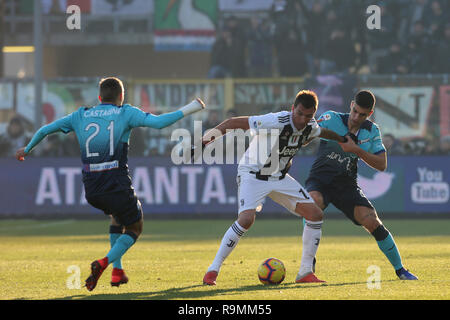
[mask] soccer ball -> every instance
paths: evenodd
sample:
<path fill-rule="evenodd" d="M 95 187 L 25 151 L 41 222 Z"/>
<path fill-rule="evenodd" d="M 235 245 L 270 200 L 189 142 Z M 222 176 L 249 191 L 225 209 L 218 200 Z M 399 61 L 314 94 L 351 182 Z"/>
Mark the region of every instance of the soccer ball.
<path fill-rule="evenodd" d="M 261 282 L 265 285 L 271 285 L 280 284 L 284 279 L 286 274 L 286 270 L 284 265 L 282 261 L 278 259 L 274 258 L 270 258 L 265 260 L 259 265 L 258 270 L 258 277 Z"/>

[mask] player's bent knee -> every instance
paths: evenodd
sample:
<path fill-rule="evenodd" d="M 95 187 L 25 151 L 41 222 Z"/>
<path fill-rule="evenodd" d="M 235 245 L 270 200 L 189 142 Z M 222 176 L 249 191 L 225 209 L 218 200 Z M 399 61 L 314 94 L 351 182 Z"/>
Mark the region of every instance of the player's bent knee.
<path fill-rule="evenodd" d="M 380 220 L 375 216 L 370 216 L 363 220 L 361 224 L 371 233 L 375 230 L 382 224 Z"/>
<path fill-rule="evenodd" d="M 301 203 L 297 203 L 295 212 L 303 217 L 307 220 L 315 222 L 318 221 L 322 221 L 323 219 L 323 212 L 316 204 L 310 203 L 305 204 Z"/>
<path fill-rule="evenodd" d="M 142 234 L 143 228 L 143 221 L 142 219 L 137 222 L 129 226 L 127 226 L 126 225 L 125 230 L 129 232 L 133 232 L 136 236 L 136 238 L 140 236 Z"/>
<path fill-rule="evenodd" d="M 246 229 L 249 229 L 253 224 L 255 220 L 256 214 L 256 210 L 248 210 L 244 211 L 239 214 L 238 220 L 237 220 L 240 226 Z"/>
<path fill-rule="evenodd" d="M 382 224 L 381 220 L 378 217 L 375 211 L 375 210 L 369 208 L 363 207 L 356 207 L 355 210 L 355 217 L 358 222 L 365 228 L 370 232 L 372 232 Z"/>

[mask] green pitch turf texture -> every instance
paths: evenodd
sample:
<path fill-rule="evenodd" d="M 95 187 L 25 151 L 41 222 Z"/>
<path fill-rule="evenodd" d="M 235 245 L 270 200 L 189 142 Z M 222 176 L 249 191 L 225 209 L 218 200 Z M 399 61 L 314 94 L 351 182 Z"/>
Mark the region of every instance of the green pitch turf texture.
<path fill-rule="evenodd" d="M 95 259 L 104 257 L 109 249 L 109 220 L 0 220 L 0 300 L 27 299 L 80 299 L 111 300 L 115 299 L 202 300 L 240 300 L 371 299 L 420 299 L 433 300 L 450 299 L 450 220 L 384 220 L 385 224 L 393 234 L 406 267 L 419 277 L 419 281 L 399 281 L 390 264 L 378 248 L 374 239 L 361 228 L 355 226 L 348 220 L 325 220 L 322 238 L 317 256 L 318 262 L 316 273 L 327 284 L 295 284 L 294 280 L 300 264 L 301 250 L 301 223 L 299 219 L 284 218 L 277 220 L 258 219 L 225 262 L 220 273 L 217 286 L 202 286 L 203 275 L 216 254 L 221 238 L 234 220 L 146 220 L 142 237 L 126 254 L 123 260 L 123 266 L 130 279 L 129 283 L 118 288 L 109 286 L 112 265 L 104 273 L 94 291 L 89 292 L 82 286 L 89 273 L 89 265 Z M 259 263 L 270 256 L 283 260 L 287 270 L 286 280 L 278 286 L 265 286 L 260 283 L 256 273 Z M 373 274 L 366 272 L 370 266 L 378 266 L 380 270 L 379 288 L 369 288 L 368 284 L 376 285 L 370 278 Z M 81 288 L 77 289 L 77 277 L 81 282 Z M 79 277 L 76 272 L 78 267 L 80 272 Z"/>

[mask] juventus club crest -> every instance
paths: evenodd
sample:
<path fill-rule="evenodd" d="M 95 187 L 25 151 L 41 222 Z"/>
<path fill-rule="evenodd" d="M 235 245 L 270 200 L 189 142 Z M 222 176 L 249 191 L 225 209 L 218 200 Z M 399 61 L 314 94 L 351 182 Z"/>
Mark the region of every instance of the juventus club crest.
<path fill-rule="evenodd" d="M 288 146 L 290 147 L 294 147 L 298 145 L 301 136 L 299 135 L 294 135 L 290 136 L 290 137 L 288 141 Z"/>

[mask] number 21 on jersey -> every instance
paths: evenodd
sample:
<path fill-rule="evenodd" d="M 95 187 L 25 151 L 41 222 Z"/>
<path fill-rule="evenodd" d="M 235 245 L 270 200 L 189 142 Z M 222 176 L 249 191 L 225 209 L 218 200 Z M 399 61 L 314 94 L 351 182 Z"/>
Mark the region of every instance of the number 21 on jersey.
<path fill-rule="evenodd" d="M 90 152 L 89 146 L 91 142 L 91 140 L 95 138 L 100 132 L 100 128 L 99 124 L 95 123 L 91 123 L 86 126 L 85 131 L 89 131 L 91 128 L 95 128 L 92 134 L 90 135 L 86 141 L 86 157 L 94 157 L 99 156 L 99 152 Z M 110 149 L 109 155 L 112 156 L 114 155 L 114 121 L 111 121 L 107 129 L 109 131 Z"/>

